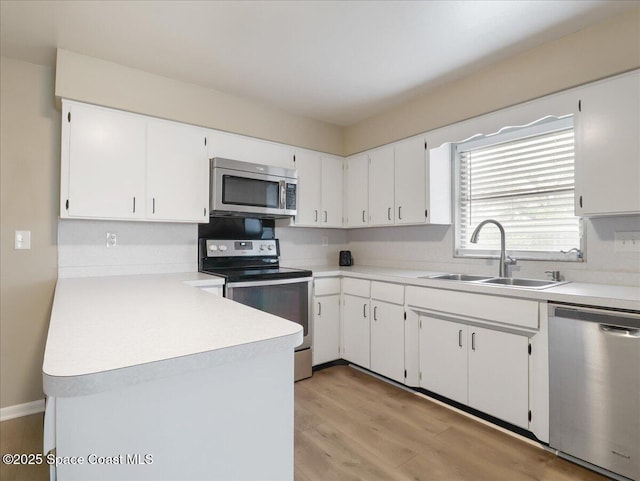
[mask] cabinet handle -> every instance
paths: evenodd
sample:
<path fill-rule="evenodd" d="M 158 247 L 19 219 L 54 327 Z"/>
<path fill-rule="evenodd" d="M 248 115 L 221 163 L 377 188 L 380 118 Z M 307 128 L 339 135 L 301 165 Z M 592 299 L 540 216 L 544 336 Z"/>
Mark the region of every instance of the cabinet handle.
<path fill-rule="evenodd" d="M 402 219 L 401 212 L 401 206 L 399 206 L 398 209 L 399 213 L 398 214 L 399 221 L 400 220 Z"/>
<path fill-rule="evenodd" d="M 321 314 L 321 302 L 318 302 L 318 311 L 317 315 L 320 316 Z"/>
<path fill-rule="evenodd" d="M 472 350 L 475 351 L 475 333 L 476 332 L 472 333 Z"/>
<path fill-rule="evenodd" d="M 324 222 L 326 223 L 328 219 L 328 215 L 326 209 L 324 212 Z"/>
<path fill-rule="evenodd" d="M 152 213 L 155 214 L 155 198 L 152 198 Z"/>
<path fill-rule="evenodd" d="M 458 344 L 461 349 L 462 347 L 462 331 L 460 328 L 458 335 Z"/>
<path fill-rule="evenodd" d="M 389 207 L 388 210 L 388 220 L 391 220 L 391 207 Z"/>
<path fill-rule="evenodd" d="M 133 200 L 133 213 L 135 213 L 136 209 L 136 199 L 134 195 Z"/>
<path fill-rule="evenodd" d="M 579 197 L 579 205 L 581 209 L 583 206 L 583 198 L 581 194 Z"/>
<path fill-rule="evenodd" d="M 362 221 L 363 223 L 366 222 L 365 217 L 365 210 L 363 210 L 362 213 Z"/>
<path fill-rule="evenodd" d="M 314 210 L 314 222 L 317 222 L 318 220 L 318 211 L 316 210 Z"/>
<path fill-rule="evenodd" d="M 363 317 L 365 318 L 367 317 L 366 312 L 366 304 L 363 304 Z"/>
<path fill-rule="evenodd" d="M 377 306 L 374 306 L 374 321 L 377 321 Z"/>

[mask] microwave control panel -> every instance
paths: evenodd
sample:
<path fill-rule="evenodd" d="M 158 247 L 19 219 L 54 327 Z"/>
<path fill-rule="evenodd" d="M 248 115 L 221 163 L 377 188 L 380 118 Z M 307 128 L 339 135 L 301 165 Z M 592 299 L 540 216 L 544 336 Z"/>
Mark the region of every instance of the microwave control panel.
<path fill-rule="evenodd" d="M 286 204 L 285 208 L 288 210 L 296 210 L 296 183 L 286 183 Z"/>

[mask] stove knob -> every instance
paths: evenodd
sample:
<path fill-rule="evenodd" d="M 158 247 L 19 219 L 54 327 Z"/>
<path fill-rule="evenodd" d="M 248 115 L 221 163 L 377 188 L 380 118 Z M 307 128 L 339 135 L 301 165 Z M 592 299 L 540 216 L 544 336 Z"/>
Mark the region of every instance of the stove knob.
<path fill-rule="evenodd" d="M 218 248 L 220 251 L 225 251 L 227 250 L 227 246 L 225 245 L 219 245 Z"/>
<path fill-rule="evenodd" d="M 272 251 L 274 247 L 272 246 L 274 245 L 269 245 L 268 248 L 269 251 Z"/>
<path fill-rule="evenodd" d="M 262 251 L 266 250 L 265 249 L 265 246 L 264 245 L 260 245 L 260 246 L 259 250 Z"/>
<path fill-rule="evenodd" d="M 210 251 L 214 251 L 218 250 L 218 247 L 215 245 L 210 245 L 209 248 Z"/>

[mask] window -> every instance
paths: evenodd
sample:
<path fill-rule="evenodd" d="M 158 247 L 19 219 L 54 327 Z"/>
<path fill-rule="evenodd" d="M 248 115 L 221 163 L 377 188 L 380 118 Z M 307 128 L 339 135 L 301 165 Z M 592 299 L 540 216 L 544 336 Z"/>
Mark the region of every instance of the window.
<path fill-rule="evenodd" d="M 546 119 L 533 125 L 456 144 L 457 187 L 456 224 L 456 256 L 498 256 L 500 247 L 499 230 L 490 224 L 483 228 L 477 244 L 471 243 L 470 238 L 475 227 L 484 219 L 494 219 L 502 224 L 506 233 L 506 250 L 512 257 L 530 259 L 576 260 L 577 255 L 560 252 L 581 247 L 580 220 L 574 214 L 574 138 L 573 117 Z"/>

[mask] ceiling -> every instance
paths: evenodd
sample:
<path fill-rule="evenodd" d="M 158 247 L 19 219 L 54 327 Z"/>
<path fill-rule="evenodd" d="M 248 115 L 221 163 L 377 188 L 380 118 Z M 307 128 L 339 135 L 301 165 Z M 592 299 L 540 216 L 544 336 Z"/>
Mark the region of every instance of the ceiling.
<path fill-rule="evenodd" d="M 0 1 L 0 46 L 2 55 L 44 65 L 54 65 L 57 47 L 266 103 L 291 113 L 343 126 L 352 124 L 442 85 L 536 46 L 574 32 L 609 17 L 640 6 L 640 1 L 579 0 L 425 1 L 93 1 Z"/>

